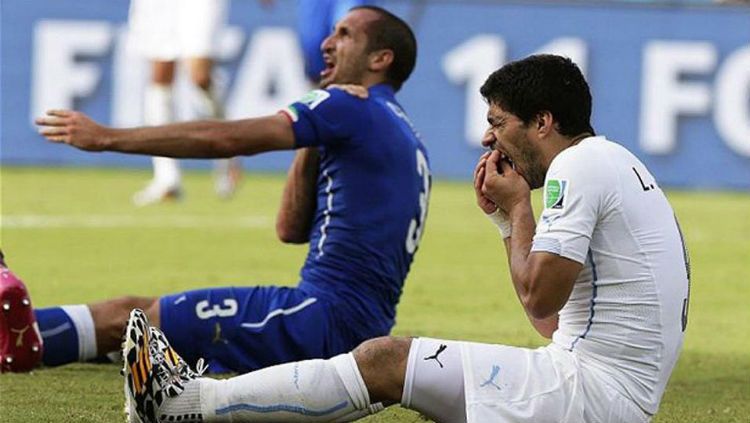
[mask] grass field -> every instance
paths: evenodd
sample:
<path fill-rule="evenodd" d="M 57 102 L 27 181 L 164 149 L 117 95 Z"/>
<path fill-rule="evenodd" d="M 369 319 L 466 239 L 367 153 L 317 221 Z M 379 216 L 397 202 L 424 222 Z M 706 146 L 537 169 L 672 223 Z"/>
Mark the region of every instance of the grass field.
<path fill-rule="evenodd" d="M 158 295 L 191 288 L 237 284 L 294 284 L 306 247 L 281 245 L 275 238 L 273 223 L 283 181 L 281 175 L 250 175 L 235 200 L 223 203 L 214 197 L 208 172 L 187 172 L 186 179 L 187 196 L 184 202 L 135 210 L 128 197 L 148 179 L 146 171 L 15 168 L 2 168 L 2 246 L 14 270 L 27 281 L 35 306 L 89 302 L 124 294 Z M 668 193 L 680 219 L 692 257 L 693 271 L 691 306 L 685 346 L 655 423 L 721 422 L 750 423 L 750 193 Z M 494 230 L 475 207 L 469 183 L 436 180 L 434 186 L 427 229 L 401 301 L 395 333 L 531 346 L 545 344 L 528 324 L 512 290 L 502 248 Z M 121 379 L 115 365 L 73 365 L 25 374 L 0 376 L 0 422 L 123 422 Z M 366 421 L 371 422 L 420 422 L 418 414 L 394 407 Z"/>

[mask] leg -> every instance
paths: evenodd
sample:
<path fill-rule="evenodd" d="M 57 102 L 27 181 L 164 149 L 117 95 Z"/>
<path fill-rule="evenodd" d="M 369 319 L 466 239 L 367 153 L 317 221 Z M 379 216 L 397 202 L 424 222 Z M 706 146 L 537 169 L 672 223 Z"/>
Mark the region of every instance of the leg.
<path fill-rule="evenodd" d="M 56 366 L 76 362 L 85 362 L 100 358 L 113 357 L 117 358 L 117 354 L 110 356 L 109 354 L 119 352 L 128 315 L 133 308 L 143 308 L 156 318 L 154 320 L 158 325 L 159 319 L 158 299 L 127 296 L 88 305 L 70 305 L 37 309 L 35 312 L 45 347 L 43 363 L 48 366 Z"/>
<path fill-rule="evenodd" d="M 213 60 L 205 57 L 196 57 L 188 60 L 191 82 L 196 88 L 196 98 L 194 102 L 194 115 L 201 119 L 220 119 L 224 117 L 224 113 L 220 98 L 212 78 Z M 239 158 L 215 160 L 214 185 L 215 191 L 220 198 L 227 199 L 234 195 L 241 178 L 241 164 Z"/>
<path fill-rule="evenodd" d="M 286 362 L 327 357 L 349 350 L 352 346 L 336 349 L 338 335 L 331 306 L 325 300 L 311 296 L 296 288 L 266 286 L 200 289 L 160 298 L 160 327 L 169 338 L 174 347 L 191 365 L 204 358 L 213 372 L 246 372 Z"/>
<path fill-rule="evenodd" d="M 367 341 L 359 346 L 353 353 L 373 403 L 382 402 L 387 405 L 398 403 L 407 408 L 416 410 L 439 422 L 466 423 L 462 360 L 460 344 L 456 342 L 422 338 L 409 338 L 384 337 Z"/>
<path fill-rule="evenodd" d="M 371 404 L 366 387 L 352 354 L 343 354 L 328 360 L 311 360 L 280 365 L 224 380 L 202 378 L 190 369 L 172 348 L 164 335 L 158 329 L 151 327 L 144 313 L 134 309 L 128 322 L 123 353 L 125 360 L 124 366 L 126 405 L 131 421 L 146 422 L 169 421 L 206 422 L 339 422 L 352 421 L 383 409 L 382 404 Z M 164 378 L 164 375 L 180 375 L 179 379 L 172 377 Z"/>
<path fill-rule="evenodd" d="M 173 85 L 176 65 L 175 61 L 171 60 L 154 60 L 152 63 L 152 74 L 151 83 L 156 85 L 169 86 Z"/>
<path fill-rule="evenodd" d="M 174 61 L 154 60 L 152 64 L 152 72 L 151 83 L 146 90 L 144 100 L 144 123 L 150 126 L 163 125 L 174 121 L 172 90 L 176 65 Z M 172 158 L 160 157 L 152 157 L 154 175 L 152 180 L 145 188 L 134 195 L 133 202 L 138 206 L 145 206 L 165 200 L 181 198 L 181 175 L 178 161 Z"/>
<path fill-rule="evenodd" d="M 226 25 L 229 5 L 226 0 L 194 0 L 185 3 L 181 16 L 179 33 L 182 43 L 181 57 L 188 58 L 188 63 L 192 85 L 196 87 L 197 100 L 192 103 L 193 115 L 199 119 L 223 119 L 224 113 L 219 91 L 212 76 L 214 61 L 219 56 L 219 43 L 222 32 Z M 224 200 L 233 196 L 238 186 L 241 175 L 241 166 L 238 158 L 215 160 L 214 188 L 217 195 Z"/>
<path fill-rule="evenodd" d="M 213 59 L 206 57 L 195 57 L 188 60 L 189 69 L 191 81 L 196 87 L 205 92 L 209 92 L 212 87 L 212 79 L 211 74 L 213 66 Z"/>
<path fill-rule="evenodd" d="M 384 404 L 371 401 L 371 397 L 389 404 L 408 399 L 411 403 L 424 402 L 425 406 L 414 408 L 431 416 L 440 422 L 465 422 L 461 369 L 460 349 L 457 343 L 438 344 L 437 352 L 431 350 L 435 341 L 429 340 L 420 348 L 419 342 L 406 338 L 384 337 L 365 342 L 353 353 L 339 355 L 327 360 L 310 360 L 279 365 L 224 380 L 201 378 L 181 364 L 181 359 L 167 359 L 172 353 L 158 354 L 145 361 L 145 366 L 138 361 L 145 355 L 139 351 L 150 342 L 150 350 L 169 351 L 168 341 L 156 330 L 152 328 L 150 341 L 143 341 L 136 334 L 149 324 L 142 323 L 129 324 L 136 336 L 128 334 L 125 355 L 129 360 L 125 367 L 126 385 L 126 397 L 131 410 L 143 418 L 156 403 L 155 413 L 162 421 L 219 422 L 342 422 L 353 421 L 382 410 Z M 158 381 L 157 374 L 180 372 L 188 383 L 177 385 Z M 432 372 L 427 366 L 437 367 L 436 362 L 445 367 L 446 372 Z M 156 380 L 158 386 L 154 393 L 142 388 Z M 409 373 L 413 373 L 422 372 L 433 373 L 436 377 L 415 377 Z M 440 359 L 429 363 L 420 370 L 420 362 L 427 362 L 433 358 Z M 144 375 L 143 367 L 154 366 Z M 136 315 L 131 321 L 140 319 Z"/>
<path fill-rule="evenodd" d="M 353 354 L 372 401 L 381 402 L 387 405 L 398 403 L 402 397 L 407 364 L 412 338 L 382 337 L 364 342 L 354 350 Z"/>
<path fill-rule="evenodd" d="M 146 311 L 153 325 L 159 325 L 159 302 L 157 298 L 126 296 L 89 305 L 89 307 L 94 324 L 97 350 L 100 357 L 112 352 L 120 350 L 126 323 L 131 310 L 138 308 Z"/>

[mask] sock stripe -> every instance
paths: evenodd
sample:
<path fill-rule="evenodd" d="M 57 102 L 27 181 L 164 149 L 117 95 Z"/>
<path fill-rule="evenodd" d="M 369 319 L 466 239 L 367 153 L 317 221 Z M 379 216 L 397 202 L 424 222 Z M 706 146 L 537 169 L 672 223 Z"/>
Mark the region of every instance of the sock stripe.
<path fill-rule="evenodd" d="M 319 417 L 334 413 L 345 408 L 350 405 L 348 401 L 344 401 L 327 409 L 321 410 L 313 410 L 300 406 L 285 404 L 280 404 L 265 406 L 244 403 L 242 404 L 235 404 L 215 410 L 216 416 L 239 411 L 247 411 L 261 413 L 288 412 L 313 417 Z"/>
<path fill-rule="evenodd" d="M 41 332 L 41 336 L 45 338 L 50 337 L 52 337 L 60 334 L 72 328 L 73 326 L 68 322 L 67 322 L 60 325 L 50 329 Z"/>

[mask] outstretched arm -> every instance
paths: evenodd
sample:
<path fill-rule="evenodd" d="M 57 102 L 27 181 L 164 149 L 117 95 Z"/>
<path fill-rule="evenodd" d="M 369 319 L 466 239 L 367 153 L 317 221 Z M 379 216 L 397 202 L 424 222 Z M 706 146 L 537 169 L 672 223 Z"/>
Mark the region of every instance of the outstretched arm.
<path fill-rule="evenodd" d="M 282 242 L 288 243 L 301 244 L 309 241 L 309 232 L 313 222 L 313 217 L 317 203 L 316 191 L 319 160 L 318 148 L 305 148 L 298 150 L 293 162 L 289 169 L 280 207 L 277 216 L 276 227 L 277 235 Z"/>
<path fill-rule="evenodd" d="M 39 132 L 52 142 L 68 144 L 85 151 L 110 151 L 123 153 L 181 158 L 226 158 L 243 155 L 251 155 L 265 151 L 290 149 L 294 148 L 294 135 L 289 119 L 280 114 L 257 118 L 229 121 L 208 120 L 179 123 L 159 126 L 121 129 L 108 127 L 98 124 L 83 113 L 65 110 L 51 110 L 46 116 L 35 119 L 40 128 Z"/>

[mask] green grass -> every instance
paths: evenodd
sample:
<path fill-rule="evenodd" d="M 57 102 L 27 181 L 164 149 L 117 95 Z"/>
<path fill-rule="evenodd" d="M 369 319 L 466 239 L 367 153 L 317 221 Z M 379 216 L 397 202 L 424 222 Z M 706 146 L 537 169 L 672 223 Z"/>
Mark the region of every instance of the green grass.
<path fill-rule="evenodd" d="M 147 180 L 148 173 L 125 170 L 10 168 L 2 169 L 2 230 L 0 243 L 15 271 L 22 276 L 31 290 L 35 306 L 89 302 L 126 294 L 158 295 L 192 288 L 233 284 L 294 284 L 306 247 L 282 246 L 275 238 L 273 223 L 283 181 L 280 175 L 249 175 L 236 199 L 221 203 L 213 195 L 208 173 L 188 171 L 186 178 L 187 197 L 182 204 L 165 204 L 138 210 L 129 204 L 129 196 Z M 750 254 L 750 196 L 746 193 L 668 193 L 680 219 L 694 263 L 690 319 L 684 350 L 655 422 L 750 422 Z M 475 207 L 469 183 L 435 181 L 427 229 L 401 302 L 395 334 L 428 336 L 528 346 L 544 345 L 528 324 L 510 285 L 502 247 L 492 227 Z M 121 382 L 115 365 L 73 365 L 25 374 L 0 375 L 0 422 L 110 422 L 123 420 Z M 417 414 L 394 407 L 372 418 L 368 422 L 414 422 L 420 419 Z M 105 223 L 116 218 L 124 227 L 71 227 L 87 216 Z"/>

